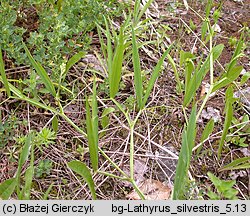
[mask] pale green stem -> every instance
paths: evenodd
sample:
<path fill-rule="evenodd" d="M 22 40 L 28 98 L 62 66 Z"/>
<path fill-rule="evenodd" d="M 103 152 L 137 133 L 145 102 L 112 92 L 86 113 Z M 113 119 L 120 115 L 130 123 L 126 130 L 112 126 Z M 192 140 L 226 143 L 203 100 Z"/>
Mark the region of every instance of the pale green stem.
<path fill-rule="evenodd" d="M 213 74 L 214 70 L 213 63 L 213 52 L 212 54 L 213 45 L 212 40 L 213 42 L 212 38 L 213 36 L 212 34 L 213 30 L 211 30 L 210 33 L 210 54 L 211 52 L 210 57 L 210 86 L 214 85 L 213 84 Z"/>
<path fill-rule="evenodd" d="M 130 179 L 129 178 L 125 178 L 120 176 L 114 175 L 114 174 L 102 171 L 97 171 L 97 173 L 107 176 L 119 179 L 125 181 L 130 181 Z"/>
<path fill-rule="evenodd" d="M 211 93 L 212 93 L 213 85 L 211 85 L 203 102 L 198 112 L 196 118 L 196 122 L 198 120 L 200 115 L 206 104 L 209 98 Z"/>
<path fill-rule="evenodd" d="M 205 106 L 205 105 L 207 102 L 210 96 L 210 95 L 212 92 L 214 84 L 214 79 L 213 74 L 214 70 L 213 61 L 213 51 L 212 53 L 213 45 L 213 30 L 212 30 L 210 25 L 208 24 L 207 23 L 208 27 L 210 34 L 209 32 L 210 46 L 210 60 L 209 58 L 210 62 L 210 87 L 202 104 L 196 117 L 196 121 L 198 120 L 201 113 Z"/>
<path fill-rule="evenodd" d="M 134 126 L 133 125 L 130 129 L 130 178 L 133 179 L 134 179 L 134 138 L 133 134 L 134 130 Z"/>
<path fill-rule="evenodd" d="M 86 137 L 87 137 L 87 134 L 82 130 L 70 119 L 63 113 L 59 113 L 58 115 L 60 116 L 65 120 L 72 126 L 80 133 Z"/>
<path fill-rule="evenodd" d="M 133 179 L 134 179 L 134 127 L 138 119 L 142 112 L 142 110 L 140 110 L 137 115 L 134 121 L 129 120 L 130 123 L 131 121 L 131 124 L 129 124 L 130 128 L 130 178 Z"/>
<path fill-rule="evenodd" d="M 139 195 L 142 200 L 145 200 L 145 197 L 143 193 L 137 185 L 133 179 L 131 182 L 138 195 Z"/>
<path fill-rule="evenodd" d="M 98 148 L 98 149 L 103 156 L 118 170 L 122 175 L 128 179 L 129 179 L 129 176 L 122 170 L 120 168 L 116 163 L 112 161 L 108 155 L 106 155 L 104 151 L 99 147 Z"/>

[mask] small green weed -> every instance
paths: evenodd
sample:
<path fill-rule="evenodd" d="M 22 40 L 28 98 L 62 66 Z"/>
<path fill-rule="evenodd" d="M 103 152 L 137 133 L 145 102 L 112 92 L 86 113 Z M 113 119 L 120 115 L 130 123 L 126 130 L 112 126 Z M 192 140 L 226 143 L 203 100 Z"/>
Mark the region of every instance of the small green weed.
<path fill-rule="evenodd" d="M 44 177 L 50 174 L 51 170 L 53 165 L 52 166 L 52 161 L 48 159 L 43 160 L 39 161 L 39 163 L 37 167 L 35 167 L 35 177 L 38 178 Z"/>
<path fill-rule="evenodd" d="M 218 178 L 214 175 L 212 173 L 208 172 L 208 175 L 210 179 L 215 187 L 217 192 L 216 193 L 214 192 L 210 189 L 207 193 L 210 199 L 215 200 L 229 199 L 230 200 L 238 199 L 236 195 L 238 194 L 238 191 L 232 187 L 237 182 L 234 180 L 230 180 L 228 181 L 222 180 Z"/>
<path fill-rule="evenodd" d="M 226 138 L 226 142 L 241 147 L 248 147 L 248 137 L 250 133 L 249 121 L 249 117 L 246 113 L 240 120 L 234 117 L 233 116 L 232 123 L 234 125 L 236 125 L 237 126 L 229 130 L 229 134 L 232 134 L 232 136 L 227 136 Z"/>
<path fill-rule="evenodd" d="M 24 121 L 20 121 L 16 116 L 12 114 L 8 116 L 6 120 L 4 122 L 1 118 L 1 110 L 0 112 L 0 148 L 2 148 L 8 144 L 8 142 L 13 141 L 14 141 L 15 137 L 17 136 L 16 131 L 19 127 L 19 125 L 25 125 L 28 123 Z"/>

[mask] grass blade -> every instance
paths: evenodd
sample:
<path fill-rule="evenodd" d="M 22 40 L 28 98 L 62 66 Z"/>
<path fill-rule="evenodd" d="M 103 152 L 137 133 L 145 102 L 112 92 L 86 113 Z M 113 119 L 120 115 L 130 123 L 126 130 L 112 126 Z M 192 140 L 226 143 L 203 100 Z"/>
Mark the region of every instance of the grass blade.
<path fill-rule="evenodd" d="M 181 82 L 179 76 L 176 65 L 172 57 L 168 54 L 167 57 L 173 69 L 175 77 L 177 84 L 177 92 L 180 93 L 182 92 Z"/>
<path fill-rule="evenodd" d="M 201 67 L 193 76 L 190 80 L 189 82 L 186 90 L 184 99 L 183 104 L 184 107 L 187 107 L 191 101 L 205 76 L 209 70 L 210 68 L 210 55 L 213 55 L 213 61 L 214 61 L 219 58 L 224 48 L 224 46 L 223 44 L 219 44 L 212 49 L 211 53 L 207 58 L 204 63 Z"/>
<path fill-rule="evenodd" d="M 53 186 L 54 186 L 54 183 L 51 183 L 51 184 L 47 190 L 46 191 L 43 197 L 43 200 L 47 200 L 50 192 L 51 191 Z"/>
<path fill-rule="evenodd" d="M 33 164 L 31 165 L 30 165 L 27 169 L 25 173 L 25 178 L 24 176 L 25 181 L 25 185 L 22 192 L 22 199 L 24 200 L 28 200 L 30 199 L 30 195 L 32 184 L 32 182 L 34 174 L 34 168 Z"/>
<path fill-rule="evenodd" d="M 91 115 L 89 102 L 87 96 L 86 99 L 86 117 L 87 135 L 89 148 L 90 156 L 91 161 L 93 169 L 96 171 L 98 170 L 98 121 L 97 108 L 96 91 L 95 80 L 94 82 L 93 88 L 92 107 L 92 115 Z"/>
<path fill-rule="evenodd" d="M 137 18 L 139 14 L 140 8 L 140 0 L 135 0 L 134 9 L 134 14 L 133 12 L 134 19 L 134 23 L 137 24 Z"/>
<path fill-rule="evenodd" d="M 210 120 L 205 127 L 205 128 L 202 134 L 200 142 L 202 142 L 208 138 L 208 137 L 212 132 L 214 128 L 214 121 L 215 120 L 211 119 Z"/>
<path fill-rule="evenodd" d="M 52 120 L 52 127 L 55 133 L 57 133 L 58 129 L 59 122 L 58 121 L 58 117 L 55 115 Z"/>
<path fill-rule="evenodd" d="M 225 77 L 215 83 L 215 84 L 212 91 L 213 92 L 217 91 L 217 90 L 222 88 L 228 85 L 238 78 L 243 68 L 242 66 L 236 66 L 232 68 L 228 72 Z"/>
<path fill-rule="evenodd" d="M 250 168 L 250 162 L 249 164 L 250 158 L 250 157 L 242 157 L 244 158 L 240 158 L 235 160 L 230 163 L 219 169 L 219 172 L 229 170 L 243 169 Z"/>
<path fill-rule="evenodd" d="M 91 172 L 90 171 L 87 166 L 83 163 L 75 160 L 68 163 L 69 168 L 71 169 L 78 174 L 83 177 L 85 181 L 86 181 L 91 192 L 92 196 L 93 199 L 96 200 L 96 196 L 95 187 Z"/>
<path fill-rule="evenodd" d="M 104 15 L 105 26 L 106 24 L 106 29 L 107 45 L 107 55 L 108 59 L 107 60 L 108 70 L 109 78 L 111 77 L 112 71 L 112 66 L 113 56 L 113 52 L 111 40 L 111 36 L 110 31 L 107 20 L 106 19 Z"/>
<path fill-rule="evenodd" d="M 98 169 L 98 110 L 97 106 L 96 89 L 96 80 L 94 77 L 93 88 L 92 106 L 92 119 L 93 137 L 93 142 L 94 140 L 93 146 L 93 150 L 91 149 L 93 151 L 92 162 L 93 168 L 96 172 Z"/>
<path fill-rule="evenodd" d="M 112 107 L 108 107 L 110 108 L 105 108 L 102 114 L 101 119 L 101 124 L 103 129 L 107 129 L 105 128 L 108 127 L 109 123 L 109 118 L 108 116 L 109 114 L 114 112 L 116 110 Z M 104 134 L 104 131 L 101 133 Z"/>
<path fill-rule="evenodd" d="M 8 97 L 12 96 L 11 95 L 9 85 L 9 83 L 7 79 L 4 67 L 4 64 L 2 56 L 2 51 L 0 47 L 0 74 L 2 78 L 2 81 L 6 90 Z"/>
<path fill-rule="evenodd" d="M 25 144 L 22 150 L 20 155 L 18 164 L 18 168 L 21 169 L 23 165 L 26 161 L 29 155 L 31 144 L 31 140 L 32 136 L 33 135 L 29 134 L 25 141 Z"/>
<path fill-rule="evenodd" d="M 223 146 L 227 133 L 232 121 L 233 115 L 233 87 L 231 86 L 229 86 L 227 90 L 225 96 L 226 94 L 226 103 L 225 107 L 226 113 L 224 125 L 222 135 L 219 143 L 218 154 L 218 159 L 220 159 Z"/>
<path fill-rule="evenodd" d="M 22 168 L 24 164 L 28 158 L 30 150 L 31 144 L 32 134 L 29 134 L 26 138 L 24 147 L 23 148 L 20 155 L 18 163 L 18 167 L 16 175 L 17 184 L 18 186 L 20 185 L 21 171 Z M 20 199 L 21 196 L 20 189 L 21 188 L 17 187 L 17 194 Z"/>
<path fill-rule="evenodd" d="M 141 70 L 140 61 L 138 50 L 136 42 L 136 38 L 135 33 L 133 27 L 132 30 L 132 38 L 133 56 L 132 54 L 133 59 L 134 75 L 134 80 L 136 95 L 136 97 L 139 109 L 142 109 L 142 93 L 143 89 L 142 84 Z"/>
<path fill-rule="evenodd" d="M 215 120 L 211 119 L 210 120 L 205 127 L 202 134 L 201 138 L 200 143 L 204 143 L 202 142 L 207 139 L 212 132 L 214 128 L 214 121 Z M 202 148 L 203 144 L 197 149 L 196 154 L 196 156 L 198 156 Z"/>
<path fill-rule="evenodd" d="M 150 6 L 154 0 L 148 0 L 147 2 L 143 7 L 139 13 L 139 15 L 137 12 L 138 16 L 137 15 L 136 20 L 135 24 L 136 26 L 143 15 Z"/>
<path fill-rule="evenodd" d="M 80 60 L 85 54 L 85 52 L 80 52 L 76 54 L 71 57 L 68 61 L 66 65 L 66 67 L 65 71 L 63 75 L 63 79 L 64 79 L 70 68 Z"/>
<path fill-rule="evenodd" d="M 128 122 L 131 127 L 132 123 L 131 120 L 128 114 L 127 112 L 126 114 L 126 112 L 120 103 L 118 102 L 114 99 L 112 99 L 112 100 L 118 108 L 124 115 L 125 116 L 127 121 L 128 121 Z"/>
<path fill-rule="evenodd" d="M 118 42 L 114 55 L 112 63 L 112 68 L 110 73 L 109 74 L 110 93 L 110 97 L 113 98 L 114 98 L 117 93 L 118 92 L 121 78 L 122 70 L 123 58 L 125 49 L 124 40 L 124 35 L 123 28 L 121 27 L 119 36 L 118 37 Z"/>
<path fill-rule="evenodd" d="M 21 198 L 19 199 L 28 200 L 30 199 L 31 188 L 32 186 L 32 182 L 34 174 L 34 145 L 32 145 L 31 148 L 31 154 L 30 165 L 27 169 L 25 173 L 24 179 L 25 181 L 25 185 L 23 189 L 21 194 Z M 30 134 L 29 137 L 31 136 Z"/>
<path fill-rule="evenodd" d="M 229 71 L 236 65 L 238 58 L 242 56 L 241 53 L 243 48 L 244 42 L 242 38 L 242 34 L 238 42 L 234 53 L 232 57 L 228 66 L 227 72 L 228 71 Z"/>
<path fill-rule="evenodd" d="M 0 198 L 4 200 L 8 200 L 11 195 L 14 191 L 16 187 L 17 183 L 16 178 L 11 178 L 6 180 L 0 184 Z"/>
<path fill-rule="evenodd" d="M 184 129 L 182 136 L 182 144 L 179 156 L 174 183 L 173 199 L 175 200 L 180 199 L 184 199 L 184 188 L 185 184 L 190 163 L 192 153 L 192 149 L 194 146 L 196 134 L 196 106 L 194 106 L 192 110 L 188 124 L 186 129 Z"/>
<path fill-rule="evenodd" d="M 146 92 L 143 98 L 142 106 L 143 108 L 146 104 L 152 89 L 155 83 L 155 82 L 158 77 L 165 59 L 169 53 L 172 48 L 174 44 L 171 44 L 168 49 L 164 52 L 162 56 L 155 67 L 151 77 L 149 81 L 148 86 L 146 90 Z"/>
<path fill-rule="evenodd" d="M 44 84 L 48 90 L 54 97 L 56 96 L 56 92 L 54 86 L 47 73 L 40 63 L 35 61 L 35 59 L 33 58 L 25 44 L 23 44 L 25 51 L 32 65 L 35 69 L 38 74 L 42 80 Z"/>

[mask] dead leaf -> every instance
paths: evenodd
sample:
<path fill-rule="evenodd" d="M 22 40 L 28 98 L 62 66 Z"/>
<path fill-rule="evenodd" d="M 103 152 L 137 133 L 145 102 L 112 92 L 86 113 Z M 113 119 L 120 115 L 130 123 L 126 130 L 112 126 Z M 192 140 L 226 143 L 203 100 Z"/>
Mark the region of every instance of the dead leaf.
<path fill-rule="evenodd" d="M 145 196 L 145 199 L 148 200 L 168 200 L 170 196 L 171 192 L 171 188 L 170 187 L 163 184 L 162 182 L 155 180 L 149 179 L 147 179 L 139 185 L 139 187 L 142 192 Z M 141 200 L 141 199 L 137 193 L 136 191 L 132 191 L 131 193 L 127 195 L 127 198 L 133 200 Z"/>

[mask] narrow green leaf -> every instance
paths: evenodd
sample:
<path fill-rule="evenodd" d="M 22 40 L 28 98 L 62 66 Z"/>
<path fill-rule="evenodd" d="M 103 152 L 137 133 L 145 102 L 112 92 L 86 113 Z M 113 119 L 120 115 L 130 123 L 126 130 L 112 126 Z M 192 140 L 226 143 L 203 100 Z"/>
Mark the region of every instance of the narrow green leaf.
<path fill-rule="evenodd" d="M 18 169 L 21 169 L 23 165 L 26 161 L 28 157 L 30 152 L 31 142 L 32 135 L 30 134 L 29 134 L 26 139 L 25 142 L 25 144 L 21 152 L 18 163 Z"/>
<path fill-rule="evenodd" d="M 22 199 L 25 200 L 29 200 L 30 198 L 31 189 L 32 185 L 32 182 L 34 174 L 34 168 L 33 164 L 29 166 L 26 171 L 25 174 L 24 181 L 25 179 L 25 185 L 22 192 Z"/>
<path fill-rule="evenodd" d="M 134 17 L 134 24 L 137 25 L 139 12 L 140 10 L 140 0 L 135 0 L 134 9 L 134 15 L 133 13 Z"/>
<path fill-rule="evenodd" d="M 202 81 L 209 70 L 210 68 L 210 55 L 209 55 L 202 66 L 201 67 L 197 72 L 195 72 L 194 76 L 193 76 L 188 84 L 183 103 L 184 107 L 187 107 L 191 101 L 194 96 L 196 91 L 199 87 Z M 214 61 L 219 58 L 224 48 L 224 46 L 223 44 L 219 44 L 212 49 L 211 53 L 213 56 L 213 61 Z"/>
<path fill-rule="evenodd" d="M 56 92 L 54 86 L 47 73 L 40 63 L 35 61 L 35 59 L 33 58 L 25 44 L 23 44 L 25 51 L 32 65 L 35 69 L 38 74 L 42 80 L 44 84 L 49 91 L 54 97 L 56 96 Z"/>
<path fill-rule="evenodd" d="M 47 190 L 46 191 L 43 197 L 43 200 L 47 200 L 50 192 L 51 191 L 53 186 L 54 186 L 54 183 L 51 183 L 51 184 Z"/>
<path fill-rule="evenodd" d="M 142 83 L 141 71 L 140 60 L 137 46 L 136 42 L 136 38 L 135 33 L 133 27 L 132 30 L 132 38 L 133 56 L 132 54 L 133 59 L 134 75 L 134 80 L 136 96 L 137 101 L 139 109 L 142 109 L 142 94 L 143 90 Z"/>
<path fill-rule="evenodd" d="M 160 71 L 165 59 L 169 53 L 172 48 L 174 44 L 171 44 L 168 49 L 164 52 L 162 56 L 155 67 L 151 77 L 149 81 L 148 86 L 146 90 L 146 92 L 143 98 L 142 106 L 143 108 L 146 104 L 152 89 L 153 89 L 153 87 L 157 78 L 158 78 Z"/>
<path fill-rule="evenodd" d="M 191 59 L 195 57 L 194 54 L 193 54 L 190 52 L 186 52 L 182 50 L 180 52 L 180 66 L 184 66 L 182 65 L 189 59 Z"/>
<path fill-rule="evenodd" d="M 212 91 L 213 92 L 217 91 L 217 90 L 222 88 L 230 84 L 239 77 L 240 74 L 243 68 L 242 66 L 236 66 L 232 68 L 231 68 L 229 72 L 227 73 L 225 77 L 224 77 L 220 80 L 215 83 Z"/>
<path fill-rule="evenodd" d="M 208 29 L 207 22 L 208 21 L 204 20 L 201 27 L 201 40 L 204 41 L 206 34 Z"/>
<path fill-rule="evenodd" d="M 250 72 L 248 72 L 244 74 L 241 79 L 240 84 L 241 86 L 247 82 L 249 80 L 250 76 Z"/>
<path fill-rule="evenodd" d="M 90 110 L 90 105 L 89 107 L 88 97 L 86 97 L 86 117 L 87 135 L 88 143 L 90 155 L 91 162 L 92 166 L 95 171 L 98 169 L 98 139 L 96 140 L 96 131 L 94 131 L 93 119 Z M 98 135 L 97 133 L 97 137 Z M 97 140 L 97 144 L 96 142 Z M 97 132 L 98 133 L 98 130 Z"/>
<path fill-rule="evenodd" d="M 2 81 L 6 90 L 8 97 L 12 96 L 11 95 L 9 85 L 9 83 L 7 79 L 5 71 L 4 64 L 2 56 L 2 51 L 0 46 L 0 74 L 2 78 Z"/>
<path fill-rule="evenodd" d="M 30 134 L 26 137 L 25 142 L 25 144 L 22 150 L 19 158 L 17 171 L 16 176 L 17 185 L 20 185 L 21 174 L 21 170 L 24 164 L 28 158 L 30 152 L 31 142 L 32 134 Z M 17 193 L 18 197 L 22 198 L 21 197 L 20 189 L 18 186 L 17 189 Z"/>
<path fill-rule="evenodd" d="M 230 170 L 241 169 L 249 168 L 250 166 L 249 160 L 250 162 L 250 157 L 244 157 L 242 158 L 236 159 L 234 160 L 230 163 L 219 169 L 220 173 L 222 171 Z"/>
<path fill-rule="evenodd" d="M 137 24 L 140 20 L 143 15 L 150 6 L 154 0 L 148 0 L 141 10 L 136 18 L 136 21 L 135 25 L 137 25 Z"/>
<path fill-rule="evenodd" d="M 206 10 L 206 17 L 209 17 L 211 10 L 213 2 L 213 0 L 208 0 L 207 2 L 205 12 Z"/>
<path fill-rule="evenodd" d="M 19 186 L 20 186 L 21 172 L 21 170 L 24 164 L 27 160 L 30 153 L 30 150 L 32 154 L 34 154 L 33 151 L 34 151 L 34 147 L 32 147 L 33 134 L 31 132 L 26 138 L 24 147 L 23 148 L 21 152 L 20 157 L 18 163 L 18 167 L 16 176 L 17 184 Z M 25 199 L 24 196 L 24 191 L 21 192 L 19 187 L 17 187 L 17 194 L 20 200 L 21 199 Z M 31 155 L 32 156 L 31 161 L 31 165 L 29 166 L 33 166 L 34 155 Z M 28 171 L 27 176 L 25 173 L 25 179 L 29 177 L 29 172 L 31 171 Z M 32 176 L 33 178 L 33 173 Z M 27 192 L 26 190 L 25 192 Z M 26 186 L 27 188 L 27 185 Z"/>
<path fill-rule="evenodd" d="M 69 168 L 71 169 L 78 174 L 83 177 L 85 181 L 86 181 L 91 192 L 92 196 L 93 199 L 96 200 L 96 196 L 95 187 L 91 172 L 90 171 L 87 166 L 83 163 L 75 160 L 68 163 Z"/>
<path fill-rule="evenodd" d="M 103 112 L 101 117 L 103 117 L 108 115 L 114 112 L 115 110 L 115 108 L 111 107 L 107 107 L 109 108 L 105 108 Z"/>
<path fill-rule="evenodd" d="M 191 159 L 192 150 L 194 146 L 195 142 L 196 132 L 196 108 L 197 110 L 196 104 L 192 109 L 190 116 L 190 118 L 187 128 L 187 134 L 188 138 L 189 148 L 188 155 L 191 157 L 188 159 Z"/>
<path fill-rule="evenodd" d="M 184 63 L 185 69 L 185 92 L 187 91 L 187 87 L 189 84 L 191 77 L 192 74 L 195 68 L 194 64 L 192 60 L 195 56 L 192 53 L 188 52 L 184 52 L 182 49 L 180 52 L 180 65 L 181 67 Z"/>
<path fill-rule="evenodd" d="M 173 69 L 175 77 L 177 83 L 177 87 L 178 93 L 181 93 L 182 91 L 181 82 L 179 77 L 179 73 L 178 73 L 176 65 L 172 57 L 168 54 L 167 57 Z"/>
<path fill-rule="evenodd" d="M 208 137 L 212 132 L 214 128 L 214 121 L 215 120 L 211 119 L 210 120 L 205 127 L 203 132 L 201 138 L 200 142 L 202 142 L 208 138 Z"/>
<path fill-rule="evenodd" d="M 187 90 L 187 88 L 189 85 L 192 74 L 195 69 L 195 67 L 193 61 L 190 59 L 186 61 L 185 70 L 185 93 Z"/>
<path fill-rule="evenodd" d="M 41 103 L 36 100 L 28 98 L 28 97 L 21 93 L 21 91 L 14 86 L 10 83 L 9 82 L 9 86 L 12 93 L 13 92 L 14 96 L 15 94 L 17 98 L 15 99 L 18 99 L 26 101 L 31 104 L 37 107 L 42 108 L 46 110 L 48 110 L 56 114 L 59 114 L 55 109 L 49 106 L 45 105 Z M 2 83 L 2 79 L 0 76 L 0 80 Z"/>
<path fill-rule="evenodd" d="M 56 134 L 58 130 L 58 125 L 59 125 L 57 116 L 55 115 L 52 120 L 52 127 L 55 132 Z"/>
<path fill-rule="evenodd" d="M 101 117 L 101 124 L 103 129 L 105 129 L 109 124 L 109 118 L 108 116 L 109 114 L 114 112 L 116 110 L 112 107 L 111 107 L 104 109 L 104 110 Z"/>
<path fill-rule="evenodd" d="M 112 100 L 121 112 L 123 113 L 127 120 L 130 126 L 132 124 L 131 120 L 129 116 L 123 108 L 121 104 L 114 99 L 112 99 Z"/>
<path fill-rule="evenodd" d="M 112 63 L 112 67 L 111 72 L 109 75 L 110 93 L 110 97 L 113 98 L 114 98 L 117 93 L 118 92 L 121 78 L 122 71 L 123 59 L 125 49 L 124 40 L 124 36 L 123 27 L 121 27 L 120 32 L 118 39 L 118 43 L 116 48 L 115 51 Z"/>
<path fill-rule="evenodd" d="M 101 47 L 101 49 L 104 59 L 107 59 L 107 47 L 104 42 L 104 40 L 102 36 L 102 30 L 101 26 L 97 23 L 96 23 L 98 35 L 99 40 Z M 106 33 L 105 31 L 104 33 Z"/>
<path fill-rule="evenodd" d="M 98 110 L 97 105 L 96 88 L 96 78 L 94 78 L 93 87 L 92 107 L 92 120 L 93 136 L 94 143 L 93 144 L 93 150 L 92 149 L 90 150 L 95 152 L 91 153 L 93 154 L 92 159 L 93 157 L 92 162 L 93 168 L 96 172 L 98 169 Z"/>
<path fill-rule="evenodd" d="M 238 165 L 238 166 L 231 167 L 230 169 L 229 168 L 227 169 L 223 169 L 223 171 L 228 170 L 233 170 L 245 169 L 249 169 L 250 168 L 250 164 L 248 161 L 247 163 Z"/>
<path fill-rule="evenodd" d="M 4 200 L 8 200 L 10 196 L 11 196 L 15 189 L 17 184 L 16 178 L 11 178 L 6 180 L 0 184 L 0 198 Z"/>
<path fill-rule="evenodd" d="M 68 61 L 66 65 L 66 67 L 63 77 L 65 77 L 71 67 L 79 61 L 85 54 L 85 52 L 80 52 L 76 54 L 71 57 Z"/>
<path fill-rule="evenodd" d="M 192 148 L 194 147 L 196 134 L 196 106 L 194 106 L 191 113 L 190 118 L 190 119 L 187 126 L 184 130 L 182 136 L 182 144 L 181 148 L 177 165 L 175 178 L 174 183 L 173 199 L 175 200 L 180 199 L 184 199 L 185 188 L 185 184 L 187 176 L 191 158 L 192 152 Z"/>
<path fill-rule="evenodd" d="M 228 66 L 227 71 L 229 71 L 236 65 L 239 58 L 239 57 L 243 56 L 241 54 L 243 48 L 244 42 L 242 39 L 242 34 L 241 37 L 238 42 L 234 53 L 232 57 Z"/>
<path fill-rule="evenodd" d="M 230 86 L 227 88 L 226 95 L 226 103 L 225 107 L 226 113 L 224 125 L 222 135 L 219 143 L 218 154 L 218 159 L 220 159 L 223 146 L 227 133 L 232 121 L 233 115 L 233 88 L 234 87 Z"/>
<path fill-rule="evenodd" d="M 202 134 L 201 138 L 200 143 L 204 143 L 202 142 L 207 139 L 212 132 L 214 128 L 214 119 L 213 121 L 212 117 L 205 127 Z M 203 144 L 197 149 L 196 154 L 196 156 L 198 156 L 203 146 Z"/>
<path fill-rule="evenodd" d="M 103 129 L 105 129 L 109 124 L 109 117 L 107 116 L 103 116 L 101 120 L 101 124 Z M 104 135 L 103 133 L 102 136 Z"/>
<path fill-rule="evenodd" d="M 108 60 L 107 59 L 108 63 L 107 61 L 108 69 L 109 79 L 111 79 L 112 69 L 113 53 L 111 40 L 111 36 L 108 23 L 105 17 L 106 16 L 102 16 L 104 17 L 105 25 L 106 25 L 106 29 L 107 45 L 107 50 Z"/>

